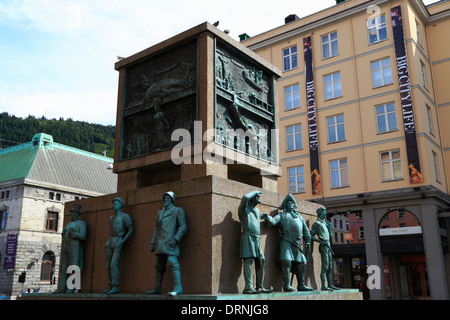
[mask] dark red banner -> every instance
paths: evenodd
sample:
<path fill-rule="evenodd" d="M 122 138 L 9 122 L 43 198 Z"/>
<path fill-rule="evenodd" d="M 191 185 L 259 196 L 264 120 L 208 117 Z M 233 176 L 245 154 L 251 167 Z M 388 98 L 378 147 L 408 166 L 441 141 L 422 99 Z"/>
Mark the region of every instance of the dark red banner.
<path fill-rule="evenodd" d="M 312 186 L 312 194 L 314 195 L 321 194 L 321 181 L 319 165 L 318 135 L 317 126 L 317 114 L 315 96 L 314 76 L 312 58 L 311 36 L 303 38 L 305 67 L 306 89 L 308 124 L 310 159 L 311 180 Z"/>
<path fill-rule="evenodd" d="M 405 138 L 409 173 L 411 184 L 423 182 L 420 166 L 414 116 L 413 109 L 413 105 L 411 95 L 411 89 L 404 36 L 401 7 L 399 6 L 391 8 L 391 17 L 393 30 L 395 51 L 396 57 L 397 72 L 399 83 L 403 123 Z"/>

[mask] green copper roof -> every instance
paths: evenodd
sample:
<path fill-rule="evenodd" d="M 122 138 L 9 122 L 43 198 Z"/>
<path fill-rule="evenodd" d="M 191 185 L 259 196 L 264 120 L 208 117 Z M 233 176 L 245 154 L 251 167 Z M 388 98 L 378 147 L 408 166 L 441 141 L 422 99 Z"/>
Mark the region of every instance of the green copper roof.
<path fill-rule="evenodd" d="M 31 142 L 5 149 L 0 150 L 0 183 L 25 178 L 30 180 L 79 189 L 92 191 L 105 194 L 114 193 L 117 189 L 117 175 L 107 169 L 108 165 L 113 162 L 113 159 L 67 146 L 53 142 L 52 136 L 45 134 L 38 134 L 33 137 Z"/>
<path fill-rule="evenodd" d="M 0 151 L 0 182 L 2 182 L 24 178 L 26 178 L 32 166 L 34 161 L 37 154 L 38 148 L 34 148 L 30 143 L 25 144 L 1 150 Z"/>

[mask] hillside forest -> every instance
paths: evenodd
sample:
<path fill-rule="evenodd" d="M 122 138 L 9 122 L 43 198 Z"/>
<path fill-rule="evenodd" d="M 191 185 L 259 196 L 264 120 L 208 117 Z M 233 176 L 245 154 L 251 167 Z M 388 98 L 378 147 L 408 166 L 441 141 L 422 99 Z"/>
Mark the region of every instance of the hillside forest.
<path fill-rule="evenodd" d="M 107 125 L 93 124 L 81 121 L 75 121 L 70 118 L 66 119 L 62 118 L 58 119 L 48 119 L 43 116 L 40 119 L 30 115 L 24 119 L 4 112 L 0 114 L 0 149 L 31 141 L 32 137 L 38 133 L 44 133 L 52 135 L 54 142 L 102 155 L 106 152 L 106 156 L 113 158 L 114 153 L 115 131 L 115 126 Z"/>

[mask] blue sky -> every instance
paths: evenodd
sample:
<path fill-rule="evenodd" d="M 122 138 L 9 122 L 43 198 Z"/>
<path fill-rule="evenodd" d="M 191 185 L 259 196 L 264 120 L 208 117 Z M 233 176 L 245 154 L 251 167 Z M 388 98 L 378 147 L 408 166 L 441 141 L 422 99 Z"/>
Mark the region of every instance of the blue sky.
<path fill-rule="evenodd" d="M 116 115 L 118 72 L 113 69 L 118 56 L 129 56 L 181 32 L 206 21 L 211 23 L 220 20 L 219 29 L 229 29 L 231 37 L 238 40 L 238 34 L 245 33 L 253 36 L 284 24 L 284 17 L 294 13 L 302 17 L 335 5 L 335 0 L 294 1 L 290 0 L 277 0 L 275 8 L 272 0 L 240 1 L 233 0 L 225 1 L 197 0 L 183 1 L 167 0 L 161 1 L 147 0 L 0 0 L 0 111 L 25 118 L 29 115 L 56 119 L 62 118 L 111 125 L 115 125 Z M 436 1 L 428 0 L 426 4 Z"/>

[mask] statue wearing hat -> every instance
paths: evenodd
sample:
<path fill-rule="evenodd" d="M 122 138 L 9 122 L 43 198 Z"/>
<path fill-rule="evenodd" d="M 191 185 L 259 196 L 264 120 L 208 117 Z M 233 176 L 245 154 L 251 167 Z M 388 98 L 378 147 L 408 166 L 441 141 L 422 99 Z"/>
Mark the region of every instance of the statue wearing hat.
<path fill-rule="evenodd" d="M 288 193 L 279 209 L 284 210 L 273 217 L 263 213 L 262 217 L 269 227 L 278 226 L 281 234 L 279 263 L 281 267 L 284 286 L 284 291 L 291 292 L 296 290 L 291 286 L 289 279 L 290 272 L 296 275 L 298 285 L 297 290 L 302 291 L 309 291 L 313 289 L 306 286 L 304 278 L 305 268 L 309 254 L 311 236 L 307 226 L 303 218 L 297 211 L 297 205 L 296 201 L 292 195 Z M 302 239 L 304 239 L 306 244 L 306 255 L 304 252 L 302 244 Z"/>
<path fill-rule="evenodd" d="M 259 209 L 255 207 L 260 203 L 260 191 L 251 191 L 243 196 L 238 211 L 239 219 L 241 223 L 242 229 L 240 244 L 240 256 L 243 260 L 245 285 L 243 292 L 244 294 L 263 293 L 269 293 L 273 291 L 273 288 L 267 289 L 263 288 L 263 279 L 265 258 L 260 246 L 260 225 L 261 215 Z M 256 291 L 252 286 L 252 265 L 254 260 L 255 262 L 256 284 Z"/>
<path fill-rule="evenodd" d="M 67 270 L 68 266 L 74 265 L 78 266 L 83 271 L 83 242 L 86 238 L 86 222 L 78 220 L 79 214 L 80 216 L 81 205 L 75 204 L 70 211 L 71 220 L 63 230 L 62 234 L 61 265 L 60 269 L 61 273 L 58 290 L 54 293 L 73 293 L 76 289 L 67 289 Z"/>
<path fill-rule="evenodd" d="M 123 244 L 134 232 L 133 224 L 130 216 L 120 210 L 125 206 L 123 200 L 118 197 L 112 200 L 113 206 L 115 213 L 110 217 L 109 221 L 111 233 L 109 238 L 105 244 L 105 249 L 106 265 L 108 277 L 108 281 L 111 288 L 103 291 L 103 293 L 110 294 L 114 294 L 119 292 L 119 262 Z"/>
<path fill-rule="evenodd" d="M 146 292 L 148 294 L 162 294 L 162 283 L 167 265 L 172 273 L 174 285 L 174 289 L 167 295 L 181 295 L 183 291 L 181 283 L 180 268 L 178 257 L 180 254 L 179 243 L 181 239 L 187 231 L 187 227 L 184 210 L 180 207 L 175 207 L 175 196 L 173 192 L 169 191 L 163 195 L 163 199 L 164 207 L 158 211 L 157 218 L 150 246 L 150 250 L 155 253 L 157 257 L 156 264 L 156 283 L 154 289 Z"/>
<path fill-rule="evenodd" d="M 332 272 L 333 262 L 332 257 L 333 253 L 330 241 L 332 237 L 331 223 L 326 220 L 326 215 L 327 215 L 325 207 L 321 207 L 316 210 L 318 220 L 312 224 L 311 231 L 312 240 L 319 243 L 319 250 L 321 257 L 321 272 L 320 276 L 322 285 L 320 290 L 339 290 L 339 288 L 334 286 L 332 280 Z"/>

